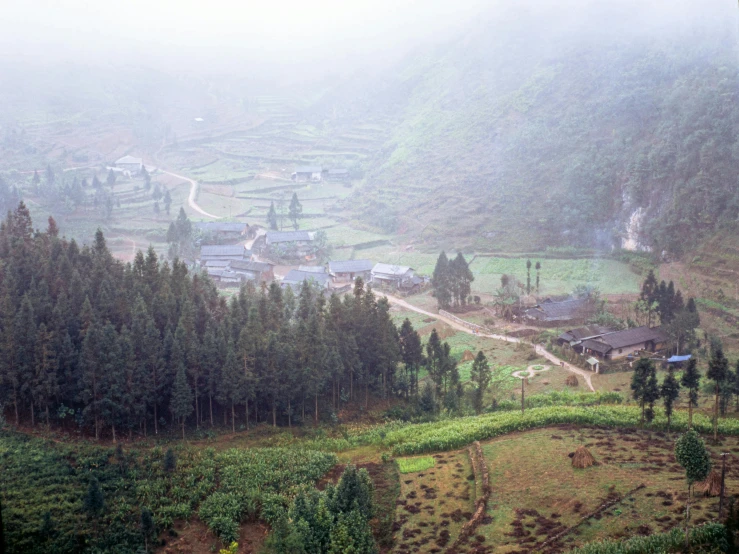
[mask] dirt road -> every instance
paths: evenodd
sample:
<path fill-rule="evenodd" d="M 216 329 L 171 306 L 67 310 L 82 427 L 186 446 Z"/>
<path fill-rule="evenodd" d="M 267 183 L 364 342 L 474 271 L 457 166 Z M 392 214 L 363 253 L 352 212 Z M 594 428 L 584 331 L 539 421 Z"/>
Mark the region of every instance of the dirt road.
<path fill-rule="evenodd" d="M 195 199 L 197 192 L 197 183 L 196 181 L 185 176 L 173 173 L 165 170 L 160 170 L 164 173 L 173 177 L 184 180 L 190 183 L 190 190 L 188 198 L 188 205 L 197 212 L 207 217 L 215 219 L 220 219 L 221 217 L 211 214 L 202 209 L 197 203 Z"/>
<path fill-rule="evenodd" d="M 376 295 L 386 297 L 389 303 L 442 321 L 451 327 L 458 330 L 476 336 L 514 343 L 523 342 L 518 338 L 495 334 L 489 334 L 477 333 L 461 324 L 454 321 L 439 314 L 426 311 L 411 304 L 402 299 L 389 295 L 379 291 L 373 291 Z M 562 360 L 545 350 L 544 346 L 538 345 L 534 345 L 535 352 L 544 357 L 554 364 L 582 377 L 591 391 L 595 392 L 591 379 L 592 374 L 585 370 L 576 367 Z"/>

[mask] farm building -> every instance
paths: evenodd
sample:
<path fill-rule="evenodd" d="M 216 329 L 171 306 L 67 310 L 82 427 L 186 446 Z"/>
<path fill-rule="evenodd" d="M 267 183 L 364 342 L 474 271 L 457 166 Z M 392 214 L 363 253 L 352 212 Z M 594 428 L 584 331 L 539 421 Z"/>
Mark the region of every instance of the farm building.
<path fill-rule="evenodd" d="M 298 182 L 317 181 L 321 181 L 322 177 L 322 167 L 318 166 L 300 166 L 302 167 L 297 167 L 291 176 L 292 180 Z"/>
<path fill-rule="evenodd" d="M 651 328 L 647 326 L 640 327 L 607 333 L 596 337 L 589 338 L 572 346 L 576 351 L 588 356 L 593 356 L 601 360 L 615 360 L 624 358 L 642 351 L 655 352 L 664 348 L 669 340 L 667 334 L 658 327 Z"/>
<path fill-rule="evenodd" d="M 280 249 L 286 251 L 294 249 L 297 255 L 308 255 L 311 251 L 314 239 L 314 233 L 306 231 L 267 231 L 265 239 L 265 244 L 268 249 L 272 251 L 276 249 Z"/>
<path fill-rule="evenodd" d="M 373 264 L 370 260 L 361 259 L 359 260 L 333 261 L 328 264 L 329 273 L 335 283 L 346 282 L 353 282 L 357 277 L 361 277 L 365 282 L 371 279 Z"/>
<path fill-rule="evenodd" d="M 285 277 L 282 282 L 282 287 L 284 288 L 289 286 L 295 289 L 299 288 L 305 281 L 313 282 L 319 286 L 319 288 L 326 289 L 329 287 L 330 279 L 328 274 L 324 273 L 317 273 L 298 270 L 291 270 Z"/>
<path fill-rule="evenodd" d="M 414 269 L 406 266 L 393 265 L 381 263 L 377 263 L 372 268 L 371 273 L 372 283 L 389 286 L 400 289 L 406 289 L 414 286 Z"/>
<path fill-rule="evenodd" d="M 274 280 L 274 273 L 272 264 L 265 262 L 246 260 L 236 260 L 230 262 L 229 266 L 230 270 L 243 276 L 244 280 L 252 280 L 258 283 L 266 282 Z"/>
<path fill-rule="evenodd" d="M 235 222 L 199 222 L 194 225 L 202 233 L 210 236 L 227 240 L 237 240 L 248 236 L 254 232 L 248 224 Z"/>
<path fill-rule="evenodd" d="M 579 321 L 585 320 L 593 308 L 592 304 L 588 299 L 582 298 L 560 301 L 559 302 L 548 300 L 543 301 L 532 308 L 527 309 L 524 314 L 525 318 L 540 325 L 556 325 L 568 322 Z"/>
<path fill-rule="evenodd" d="M 252 255 L 251 251 L 246 249 L 243 245 L 203 245 L 200 251 L 200 261 L 201 265 L 205 265 L 209 262 L 217 260 L 250 260 Z"/>
<path fill-rule="evenodd" d="M 325 267 L 321 266 L 316 266 L 300 265 L 298 269 L 300 271 L 311 273 L 322 274 L 326 274 L 327 272 Z"/>
<path fill-rule="evenodd" d="M 142 158 L 137 158 L 133 156 L 127 155 L 115 161 L 115 167 L 124 171 L 128 171 L 132 175 L 138 174 L 140 172 L 143 165 Z"/>
<path fill-rule="evenodd" d="M 607 333 L 613 332 L 613 329 L 598 325 L 590 325 L 568 330 L 561 334 L 557 339 L 557 343 L 561 346 L 570 346 L 575 343 L 591 338 L 595 338 Z"/>

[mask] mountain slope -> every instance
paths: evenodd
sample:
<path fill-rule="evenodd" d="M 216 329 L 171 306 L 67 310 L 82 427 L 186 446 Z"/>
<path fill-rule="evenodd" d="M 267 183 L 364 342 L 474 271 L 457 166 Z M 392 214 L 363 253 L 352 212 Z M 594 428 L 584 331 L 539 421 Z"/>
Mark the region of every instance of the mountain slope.
<path fill-rule="evenodd" d="M 398 122 L 386 147 L 374 161 L 368 174 L 364 208 L 369 220 L 396 218 L 399 229 L 442 245 L 452 243 L 490 249 L 516 250 L 556 246 L 609 247 L 622 245 L 678 253 L 724 225 L 734 225 L 739 213 L 739 189 L 737 178 L 739 111 L 737 103 L 738 64 L 734 11 L 722 4 L 694 13 L 688 4 L 663 17 L 638 11 L 591 9 L 574 20 L 554 11 L 540 13 L 518 9 L 496 14 L 450 44 L 412 56 L 376 87 L 378 98 L 396 97 Z"/>

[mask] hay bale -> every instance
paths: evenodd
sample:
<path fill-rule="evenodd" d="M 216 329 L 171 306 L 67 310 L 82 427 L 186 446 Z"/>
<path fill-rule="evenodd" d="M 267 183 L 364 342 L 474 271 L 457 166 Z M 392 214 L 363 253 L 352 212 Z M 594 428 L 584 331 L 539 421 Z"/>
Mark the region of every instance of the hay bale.
<path fill-rule="evenodd" d="M 706 480 L 697 484 L 696 483 L 696 488 L 706 496 L 712 497 L 719 496 L 721 491 L 721 478 L 720 473 L 716 471 L 712 471 Z"/>
<path fill-rule="evenodd" d="M 586 468 L 592 466 L 596 464 L 596 461 L 592 454 L 582 445 L 577 448 L 572 457 L 572 466 L 581 469 Z"/>
<path fill-rule="evenodd" d="M 474 354 L 470 351 L 469 350 L 465 350 L 462 356 L 461 361 L 463 363 L 469 361 L 473 361 L 475 358 Z"/>
<path fill-rule="evenodd" d="M 573 375 L 570 375 L 566 378 L 565 383 L 566 385 L 571 387 L 575 387 L 579 386 L 579 383 L 578 379 L 576 375 L 572 374 Z"/>

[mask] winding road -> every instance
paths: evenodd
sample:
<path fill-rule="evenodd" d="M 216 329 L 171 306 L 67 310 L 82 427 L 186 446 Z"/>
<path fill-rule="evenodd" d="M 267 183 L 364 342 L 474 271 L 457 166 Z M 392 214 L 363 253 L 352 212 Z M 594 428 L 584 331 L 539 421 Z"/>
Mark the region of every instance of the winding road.
<path fill-rule="evenodd" d="M 451 327 L 460 331 L 476 336 L 513 343 L 522 343 L 521 339 L 497 334 L 492 334 L 476 333 L 467 327 L 437 313 L 432 313 L 417 307 L 397 297 L 378 291 L 372 291 L 377 295 L 387 298 L 389 303 L 442 321 Z M 592 373 L 574 366 L 560 359 L 546 350 L 542 345 L 534 345 L 535 352 L 553 363 L 553 364 L 582 377 L 591 391 L 596 392 L 591 380 Z"/>
<path fill-rule="evenodd" d="M 194 180 L 185 176 L 173 173 L 162 169 L 162 173 L 184 180 L 190 183 L 190 190 L 188 198 L 188 205 L 197 212 L 207 217 L 214 219 L 221 219 L 221 217 L 211 214 L 202 209 L 197 203 L 195 199 L 197 192 L 198 183 Z"/>

